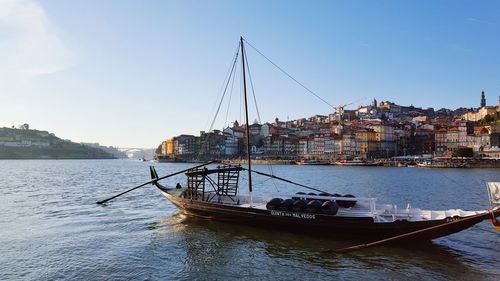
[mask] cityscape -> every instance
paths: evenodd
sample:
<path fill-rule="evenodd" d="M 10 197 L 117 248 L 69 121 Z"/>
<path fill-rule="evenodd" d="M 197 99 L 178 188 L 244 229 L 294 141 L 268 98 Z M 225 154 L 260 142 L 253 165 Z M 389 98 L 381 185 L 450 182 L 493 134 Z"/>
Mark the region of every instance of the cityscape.
<path fill-rule="evenodd" d="M 255 122 L 249 126 L 252 157 L 258 159 L 273 159 L 294 160 L 303 159 L 335 161 L 341 159 L 378 159 L 399 156 L 468 157 L 500 158 L 500 96 L 496 105 L 487 105 L 484 90 L 478 96 L 478 107 L 460 108 L 455 110 L 426 108 L 399 105 L 388 101 L 379 102 L 375 99 L 369 104 L 350 111 L 341 107 L 333 113 L 286 121 L 282 121 L 277 118 L 273 122 L 261 124 Z M 244 156 L 245 125 L 236 121 L 225 129 L 206 132 L 202 131 L 199 136 L 182 134 L 163 141 L 156 151 L 159 159 L 164 161 L 214 159 L 237 159 Z"/>

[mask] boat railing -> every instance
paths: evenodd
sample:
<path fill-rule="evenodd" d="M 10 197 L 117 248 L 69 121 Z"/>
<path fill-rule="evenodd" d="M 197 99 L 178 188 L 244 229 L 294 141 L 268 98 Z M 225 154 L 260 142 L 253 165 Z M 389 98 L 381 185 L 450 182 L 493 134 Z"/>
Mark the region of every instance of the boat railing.
<path fill-rule="evenodd" d="M 241 200 L 239 196 L 232 196 L 220 194 L 218 194 L 214 192 L 205 192 L 205 193 L 204 197 L 206 199 L 201 201 L 207 201 L 205 202 L 217 203 L 227 205 L 237 205 L 241 204 Z"/>
<path fill-rule="evenodd" d="M 325 196 L 301 194 L 273 194 L 269 197 L 264 198 L 256 196 L 251 201 L 249 195 L 237 195 L 236 197 L 223 195 L 215 195 L 210 192 L 205 192 L 204 196 L 199 195 L 200 199 L 203 197 L 214 196 L 210 201 L 214 203 L 233 205 L 244 205 L 253 202 L 251 205 L 263 207 L 267 201 L 268 201 L 272 198 L 298 198 L 322 200 L 347 201 L 355 201 L 356 205 L 353 207 L 343 209 L 351 215 L 359 212 L 359 216 L 374 216 L 380 215 L 381 210 L 377 210 L 376 198 L 360 197 L 343 197 Z"/>

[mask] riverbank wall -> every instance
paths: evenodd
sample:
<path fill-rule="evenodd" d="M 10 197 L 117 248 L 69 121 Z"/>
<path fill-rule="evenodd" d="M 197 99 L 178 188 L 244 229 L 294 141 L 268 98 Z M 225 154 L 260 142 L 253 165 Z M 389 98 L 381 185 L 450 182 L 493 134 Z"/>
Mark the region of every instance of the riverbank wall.
<path fill-rule="evenodd" d="M 500 159 L 460 159 L 453 158 L 449 159 L 440 159 L 440 162 L 444 163 L 447 168 L 500 168 Z M 386 159 L 381 159 L 374 161 L 382 164 L 379 166 L 390 167 L 412 167 L 416 166 L 415 161 L 396 160 Z M 297 161 L 295 160 L 271 159 L 253 159 L 251 164 L 278 165 L 295 165 Z M 227 164 L 231 164 L 235 165 L 242 164 L 242 165 L 247 164 L 247 160 L 241 159 L 232 159 L 230 160 L 221 160 L 221 163 Z M 330 165 L 335 165 L 335 163 L 331 161 Z"/>

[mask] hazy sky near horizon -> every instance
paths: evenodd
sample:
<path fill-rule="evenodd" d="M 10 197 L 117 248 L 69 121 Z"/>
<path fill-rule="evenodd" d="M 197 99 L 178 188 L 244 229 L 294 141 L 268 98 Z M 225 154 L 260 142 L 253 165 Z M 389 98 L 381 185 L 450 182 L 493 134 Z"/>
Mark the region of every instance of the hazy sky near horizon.
<path fill-rule="evenodd" d="M 63 138 L 79 142 L 92 142 L 123 147 L 156 147 L 162 140 L 183 133 L 196 134 L 209 128 L 211 115 L 241 35 L 276 63 L 331 104 L 338 105 L 366 98 L 361 104 L 366 104 L 375 98 L 379 101 L 389 100 L 399 104 L 438 108 L 477 107 L 481 90 L 485 90 L 488 105 L 497 105 L 500 92 L 500 1 L 188 1 L 138 1 L 116 0 L 98 1 L 18 0 L 0 0 L 0 127 L 29 123 L 32 128 L 50 131 Z M 309 94 L 274 68 L 248 46 L 247 53 L 262 121 L 293 119 L 332 112 L 331 108 Z M 220 128 L 241 117 L 241 75 L 238 71 L 231 96 L 223 105 L 215 128 Z M 250 111 L 251 119 L 256 119 L 255 109 Z"/>

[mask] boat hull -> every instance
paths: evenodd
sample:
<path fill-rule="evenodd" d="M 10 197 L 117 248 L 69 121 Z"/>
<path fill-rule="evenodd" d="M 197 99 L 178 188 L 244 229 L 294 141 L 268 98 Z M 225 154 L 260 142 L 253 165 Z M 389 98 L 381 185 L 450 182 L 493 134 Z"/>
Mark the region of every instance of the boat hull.
<path fill-rule="evenodd" d="M 443 164 L 417 164 L 418 167 L 425 168 L 450 168 L 447 165 Z"/>
<path fill-rule="evenodd" d="M 294 163 L 297 165 L 330 165 L 330 163 L 329 162 L 321 161 L 298 161 Z"/>
<path fill-rule="evenodd" d="M 405 240 L 416 240 L 427 241 L 462 231 L 492 216 L 487 213 L 468 218 L 449 218 L 437 220 L 419 221 L 412 222 L 404 220 L 379 224 L 369 217 L 351 217 L 317 214 L 299 213 L 284 211 L 267 210 L 247 207 L 224 205 L 182 198 L 171 194 L 166 190 L 159 188 L 160 192 L 170 201 L 188 216 L 193 216 L 225 222 L 235 223 L 268 229 L 335 238 L 354 238 L 358 240 L 373 241 L 435 227 L 436 228 Z M 454 219 L 456 223 L 450 224 Z"/>
<path fill-rule="evenodd" d="M 335 162 L 335 165 L 342 166 L 381 166 L 382 163 L 374 162 L 342 162 L 339 161 Z"/>
<path fill-rule="evenodd" d="M 174 157 L 162 156 L 158 156 L 156 160 L 160 163 L 172 163 L 185 162 L 184 160 Z"/>

